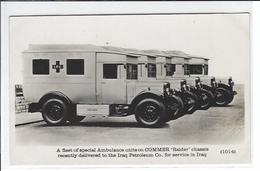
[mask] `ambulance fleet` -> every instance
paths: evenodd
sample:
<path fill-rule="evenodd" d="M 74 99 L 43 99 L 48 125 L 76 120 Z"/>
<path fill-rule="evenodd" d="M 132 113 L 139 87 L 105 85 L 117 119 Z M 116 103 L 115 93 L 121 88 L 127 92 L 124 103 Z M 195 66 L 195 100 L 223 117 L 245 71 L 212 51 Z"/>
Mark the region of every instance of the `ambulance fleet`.
<path fill-rule="evenodd" d="M 122 117 L 133 115 L 141 126 L 146 127 L 160 127 L 167 122 L 177 119 L 186 114 L 192 114 L 198 110 L 206 110 L 213 106 L 226 106 L 231 103 L 236 93 L 233 88 L 234 83 L 231 77 L 222 79 L 216 78 L 212 76 L 208 76 L 208 63 L 209 59 L 195 56 L 179 51 L 144 50 L 114 47 L 110 46 L 80 45 L 35 44 L 30 46 L 27 50 L 23 51 L 23 79 L 24 95 L 26 100 L 31 102 L 29 105 L 29 112 L 41 112 L 44 120 L 50 125 L 62 125 L 66 123 L 78 123 L 86 117 Z"/>

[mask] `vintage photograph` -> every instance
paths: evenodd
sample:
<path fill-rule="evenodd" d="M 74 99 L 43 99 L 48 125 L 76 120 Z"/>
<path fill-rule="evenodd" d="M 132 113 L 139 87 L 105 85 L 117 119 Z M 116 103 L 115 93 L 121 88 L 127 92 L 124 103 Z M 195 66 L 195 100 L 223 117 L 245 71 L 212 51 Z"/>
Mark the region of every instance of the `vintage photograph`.
<path fill-rule="evenodd" d="M 186 14 L 114 15 L 49 16 L 16 16 L 10 17 L 10 89 L 11 118 L 14 131 L 14 135 L 11 139 L 13 148 L 19 148 L 21 153 L 29 149 L 33 150 L 27 154 L 46 149 L 52 149 L 53 157 L 59 158 L 81 157 L 79 162 L 69 160 L 69 164 L 93 164 L 92 160 L 103 155 L 100 147 L 112 147 L 105 151 L 118 152 L 116 147 L 123 147 L 123 154 L 114 154 L 121 160 L 113 160 L 112 164 L 142 164 L 146 161 L 138 161 L 134 155 L 149 157 L 149 152 L 170 152 L 171 156 L 177 151 L 195 152 L 199 160 L 185 159 L 185 153 L 175 155 L 182 156 L 179 163 L 203 163 L 202 157 L 208 157 L 209 163 L 244 163 L 250 160 L 250 30 L 250 13 L 210 14 Z M 46 164 L 52 157 L 45 156 L 43 161 L 40 157 L 32 159 L 20 158 L 15 149 L 11 155 L 15 164 L 33 164 L 32 161 L 38 164 Z M 156 153 L 150 155 L 162 157 L 159 161 L 155 159 L 155 164 L 175 164 L 176 158 L 167 158 L 167 153 Z M 231 147 L 216 149 L 219 155 L 224 153 L 233 154 L 224 156 L 231 161 L 222 161 L 221 157 L 214 158 L 214 153 L 210 151 L 218 146 Z M 77 153 L 76 147 L 81 147 L 89 152 L 94 152 L 90 160 L 88 154 Z M 129 147 L 144 149 L 142 154 L 127 153 Z M 61 158 L 57 162 L 53 161 L 49 164 L 64 164 Z M 107 157 L 113 157 L 111 153 Z M 128 159 L 121 161 L 124 157 Z M 64 154 L 55 154 L 60 152 Z"/>

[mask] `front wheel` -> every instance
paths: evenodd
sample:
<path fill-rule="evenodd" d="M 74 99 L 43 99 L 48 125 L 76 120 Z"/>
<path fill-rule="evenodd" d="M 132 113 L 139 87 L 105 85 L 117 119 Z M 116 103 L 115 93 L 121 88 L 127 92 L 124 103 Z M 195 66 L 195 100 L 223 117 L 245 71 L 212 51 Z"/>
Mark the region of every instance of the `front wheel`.
<path fill-rule="evenodd" d="M 183 116 L 184 104 L 181 98 L 177 96 L 173 95 L 165 99 L 166 109 L 168 113 L 169 114 L 167 119 L 166 120 L 167 123 L 168 121 L 176 119 L 182 116 Z"/>
<path fill-rule="evenodd" d="M 137 105 L 135 109 L 135 115 L 136 119 L 142 126 L 147 127 L 159 127 L 163 125 L 166 121 L 167 114 L 166 109 L 163 103 L 157 100 L 153 99 L 143 99 L 145 100 L 141 100 Z"/>
<path fill-rule="evenodd" d="M 200 90 L 199 95 L 199 105 L 201 110 L 206 110 L 208 109 L 213 105 L 214 101 L 214 97 L 213 93 L 209 91 L 204 89 L 200 89 L 199 92 Z"/>
<path fill-rule="evenodd" d="M 68 106 L 66 103 L 59 99 L 49 99 L 43 104 L 42 109 L 42 114 L 43 118 L 47 124 L 52 125 L 61 125 L 65 123 L 67 121 L 69 113 Z"/>
<path fill-rule="evenodd" d="M 193 93 L 189 91 L 187 91 L 183 93 L 182 99 L 184 103 L 184 114 L 191 114 L 195 112 L 198 108 L 199 107 L 198 104 L 198 99 L 197 95 L 196 95 Z"/>
<path fill-rule="evenodd" d="M 224 88 L 220 87 L 218 88 L 216 88 L 215 93 L 215 104 L 216 106 L 220 106 L 221 107 L 226 106 L 232 101 L 231 98 L 233 96 L 230 92 L 230 91 Z"/>

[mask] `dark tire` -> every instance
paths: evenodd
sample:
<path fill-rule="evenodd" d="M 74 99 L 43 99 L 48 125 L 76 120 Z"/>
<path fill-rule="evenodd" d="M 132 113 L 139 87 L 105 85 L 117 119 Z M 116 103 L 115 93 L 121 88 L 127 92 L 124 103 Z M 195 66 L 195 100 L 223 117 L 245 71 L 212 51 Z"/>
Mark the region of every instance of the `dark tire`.
<path fill-rule="evenodd" d="M 167 123 L 168 121 L 176 119 L 182 116 L 183 116 L 184 104 L 181 98 L 177 96 L 173 95 L 171 97 L 166 99 L 166 103 L 165 101 L 167 112 L 169 113 L 168 117 L 169 116 L 166 120 Z"/>
<path fill-rule="evenodd" d="M 53 126 L 59 125 L 63 125 L 67 121 L 69 113 L 69 109 L 67 104 L 63 101 L 59 99 L 48 99 L 42 106 L 42 116 L 45 122 L 49 125 L 55 125 Z"/>
<path fill-rule="evenodd" d="M 233 96 L 231 92 L 228 90 L 224 88 L 220 87 L 218 88 L 216 88 L 215 93 L 215 105 L 218 106 L 222 107 L 226 106 L 233 100 Z"/>
<path fill-rule="evenodd" d="M 187 92 L 184 92 L 182 99 L 184 104 L 184 114 L 191 114 L 195 112 L 198 108 L 199 107 L 198 102 L 199 101 L 198 96 L 193 93 L 189 91 L 185 91 Z"/>
<path fill-rule="evenodd" d="M 214 94 L 210 91 L 203 89 L 198 90 L 200 91 L 199 94 L 199 109 L 204 110 L 206 110 L 210 108 L 214 103 Z"/>
<path fill-rule="evenodd" d="M 230 92 L 229 93 L 228 104 L 232 102 L 234 98 L 234 95 L 232 91 L 228 90 L 226 90 Z"/>
<path fill-rule="evenodd" d="M 135 109 L 135 117 L 139 124 L 140 123 L 142 126 L 147 127 L 159 127 L 163 125 L 166 121 L 167 117 L 168 118 L 166 109 L 164 104 L 161 102 L 157 100 L 153 99 L 142 99 L 137 105 Z"/>

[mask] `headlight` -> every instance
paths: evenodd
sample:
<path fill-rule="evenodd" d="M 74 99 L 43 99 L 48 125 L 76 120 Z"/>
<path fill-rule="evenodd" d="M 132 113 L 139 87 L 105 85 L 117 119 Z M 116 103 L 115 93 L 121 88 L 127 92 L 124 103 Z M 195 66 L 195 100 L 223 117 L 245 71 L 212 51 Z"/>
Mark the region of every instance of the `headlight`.
<path fill-rule="evenodd" d="M 213 78 L 212 76 L 211 81 L 211 85 L 213 86 L 217 84 L 214 76 Z"/>
<path fill-rule="evenodd" d="M 165 82 L 163 85 L 163 87 L 164 91 L 165 91 L 169 92 L 170 90 L 170 83 L 169 82 Z"/>
<path fill-rule="evenodd" d="M 231 76 L 230 78 L 229 76 L 228 83 L 230 86 L 234 86 L 234 83 Z"/>
<path fill-rule="evenodd" d="M 181 83 L 181 87 L 182 87 L 187 84 L 186 80 L 182 80 Z"/>
<path fill-rule="evenodd" d="M 195 80 L 195 84 L 198 85 L 200 85 L 200 77 L 197 77 Z"/>

